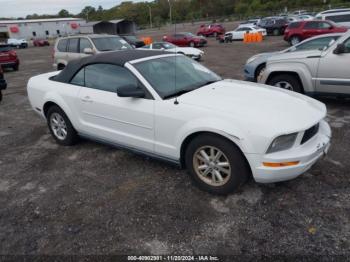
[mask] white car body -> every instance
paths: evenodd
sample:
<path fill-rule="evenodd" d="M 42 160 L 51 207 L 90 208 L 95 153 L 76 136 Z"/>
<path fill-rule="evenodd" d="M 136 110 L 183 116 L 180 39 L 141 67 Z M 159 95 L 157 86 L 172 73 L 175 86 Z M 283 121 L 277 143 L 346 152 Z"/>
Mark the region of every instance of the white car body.
<path fill-rule="evenodd" d="M 230 36 L 232 40 L 243 40 L 244 38 L 244 36 L 247 32 L 252 33 L 262 33 L 263 37 L 264 36 L 268 35 L 266 29 L 257 27 L 258 26 L 249 26 L 241 25 L 233 31 L 230 31 L 225 33 L 225 37 L 229 37 Z"/>
<path fill-rule="evenodd" d="M 196 60 L 200 60 L 203 56 L 205 52 L 197 48 L 191 47 L 180 47 L 170 43 L 166 42 L 154 42 L 147 46 L 142 47 L 137 49 L 144 50 L 160 50 L 168 52 L 182 54 Z"/>
<path fill-rule="evenodd" d="M 331 131 L 329 125 L 325 122 L 326 108 L 324 104 L 311 98 L 292 92 L 259 84 L 233 80 L 223 80 L 203 87 L 182 95 L 177 98 L 163 99 L 158 94 L 135 67 L 139 63 L 149 60 L 176 56 L 171 54 L 150 57 L 127 62 L 124 67 L 131 71 L 147 89 L 154 99 L 150 100 L 120 97 L 113 93 L 49 80 L 60 72 L 48 73 L 33 77 L 29 80 L 27 88 L 30 102 L 34 110 L 44 118 L 46 118 L 44 110 L 47 103 L 55 103 L 64 111 L 79 134 L 85 137 L 136 150 L 180 164 L 182 158 L 181 149 L 186 139 L 199 132 L 210 132 L 226 138 L 237 146 L 241 151 L 249 164 L 253 177 L 257 182 L 268 183 L 292 179 L 304 173 L 327 151 L 330 143 Z M 291 148 L 282 152 L 267 153 L 268 148 L 277 137 L 298 132 L 297 139 Z M 300 142 L 306 130 L 319 123 L 319 131 L 307 142 L 301 146 Z M 293 166 L 273 167 L 264 166 L 264 162 L 295 162 L 299 162 Z M 200 70 L 204 70 L 201 65 L 193 61 Z"/>
<path fill-rule="evenodd" d="M 11 38 L 7 40 L 7 44 L 12 45 L 10 46 L 21 47 L 26 47 L 28 46 L 28 42 L 24 39 L 15 39 Z"/>

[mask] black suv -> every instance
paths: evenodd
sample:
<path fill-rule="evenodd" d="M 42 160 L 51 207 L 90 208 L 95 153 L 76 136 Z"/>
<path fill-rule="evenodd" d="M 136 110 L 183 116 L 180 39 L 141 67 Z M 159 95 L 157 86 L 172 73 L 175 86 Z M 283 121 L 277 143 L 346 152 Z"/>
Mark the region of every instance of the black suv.
<path fill-rule="evenodd" d="M 131 35 L 122 35 L 121 37 L 132 46 L 135 48 L 139 48 L 145 46 L 145 43 L 141 40 L 136 37 L 137 36 Z"/>
<path fill-rule="evenodd" d="M 4 78 L 3 73 L 2 67 L 0 65 L 0 102 L 2 99 L 2 90 L 6 89 L 7 85 L 7 84 Z"/>
<path fill-rule="evenodd" d="M 288 21 L 285 18 L 281 17 L 267 17 L 269 18 L 264 18 L 259 22 L 258 26 L 266 29 L 268 35 L 275 35 L 273 36 L 283 35 L 285 30 L 286 29 L 288 25 Z"/>

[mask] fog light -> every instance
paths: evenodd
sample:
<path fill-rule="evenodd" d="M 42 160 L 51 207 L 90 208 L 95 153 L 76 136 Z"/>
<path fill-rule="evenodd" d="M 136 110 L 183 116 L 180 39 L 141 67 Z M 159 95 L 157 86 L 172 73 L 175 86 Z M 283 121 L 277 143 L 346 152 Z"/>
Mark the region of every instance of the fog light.
<path fill-rule="evenodd" d="M 298 165 L 301 162 L 299 161 L 294 161 L 292 162 L 285 162 L 277 163 L 263 162 L 263 165 L 267 167 L 275 167 L 273 168 L 281 167 L 285 167 Z"/>

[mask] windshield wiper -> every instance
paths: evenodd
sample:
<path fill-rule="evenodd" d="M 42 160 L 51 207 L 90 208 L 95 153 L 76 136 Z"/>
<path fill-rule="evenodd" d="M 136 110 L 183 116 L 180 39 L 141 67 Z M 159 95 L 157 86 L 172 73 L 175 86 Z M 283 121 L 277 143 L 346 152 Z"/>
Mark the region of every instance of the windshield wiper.
<path fill-rule="evenodd" d="M 163 99 L 168 99 L 182 95 L 189 92 L 193 91 L 195 89 L 188 89 L 184 90 L 180 90 L 174 93 L 164 96 Z"/>
<path fill-rule="evenodd" d="M 215 83 L 221 80 L 210 80 L 212 81 L 208 81 L 206 82 L 201 84 L 198 88 L 201 87 Z"/>

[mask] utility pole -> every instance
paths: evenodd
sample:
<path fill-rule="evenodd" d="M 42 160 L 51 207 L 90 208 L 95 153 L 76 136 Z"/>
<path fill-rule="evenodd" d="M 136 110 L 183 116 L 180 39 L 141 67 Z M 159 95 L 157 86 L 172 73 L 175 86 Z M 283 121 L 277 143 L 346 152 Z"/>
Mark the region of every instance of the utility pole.
<path fill-rule="evenodd" d="M 168 0 L 170 12 L 169 10 L 170 21 L 170 24 L 172 24 L 172 8 L 170 0 Z"/>
<path fill-rule="evenodd" d="M 150 28 L 153 28 L 152 21 L 152 11 L 150 6 L 148 5 L 149 10 L 150 24 Z"/>

